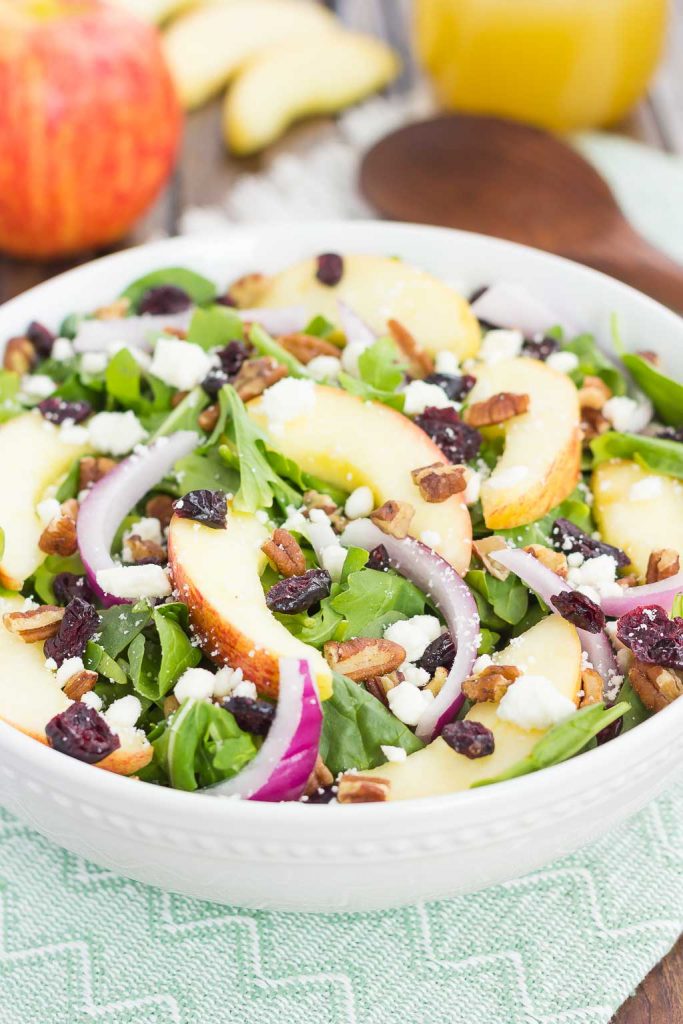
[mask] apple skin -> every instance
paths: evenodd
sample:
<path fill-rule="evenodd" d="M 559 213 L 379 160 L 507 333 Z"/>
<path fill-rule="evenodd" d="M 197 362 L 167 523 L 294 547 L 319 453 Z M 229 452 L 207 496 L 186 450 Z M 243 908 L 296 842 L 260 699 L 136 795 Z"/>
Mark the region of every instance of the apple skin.
<path fill-rule="evenodd" d="M 55 3 L 55 12 L 37 18 L 0 0 L 0 199 L 0 248 L 17 256 L 52 257 L 110 243 L 122 237 L 155 198 L 174 165 L 180 136 L 182 114 L 155 30 L 129 12 L 90 0 L 84 0 L 70 9 L 64 0 Z"/>

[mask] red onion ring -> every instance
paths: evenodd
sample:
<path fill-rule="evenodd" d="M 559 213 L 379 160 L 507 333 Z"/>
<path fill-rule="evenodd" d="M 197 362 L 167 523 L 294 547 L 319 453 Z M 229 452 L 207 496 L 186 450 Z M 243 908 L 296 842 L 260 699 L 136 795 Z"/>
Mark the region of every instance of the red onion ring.
<path fill-rule="evenodd" d="M 105 607 L 129 602 L 105 593 L 97 582 L 97 572 L 114 567 L 115 563 L 110 553 L 113 540 L 122 521 L 139 500 L 169 472 L 178 460 L 190 453 L 199 444 L 199 436 L 191 431 L 180 431 L 170 436 L 159 438 L 148 446 L 140 448 L 94 485 L 80 505 L 77 524 L 79 552 L 85 568 L 90 585 Z"/>
<path fill-rule="evenodd" d="M 306 659 L 283 659 L 279 661 L 280 687 L 275 718 L 258 754 L 238 775 L 205 790 L 208 795 L 223 797 L 234 797 L 265 802 L 294 801 L 300 798 L 316 763 L 322 726 L 322 710 L 310 666 Z"/>
<path fill-rule="evenodd" d="M 626 588 L 622 595 L 603 598 L 600 603 L 603 610 L 607 615 L 618 617 L 641 606 L 654 603 L 661 606 L 666 612 L 670 613 L 676 596 L 683 591 L 683 570 L 673 576 L 655 583 Z"/>
<path fill-rule="evenodd" d="M 338 300 L 339 319 L 342 330 L 346 338 L 346 344 L 360 343 L 367 348 L 377 340 L 377 335 L 361 317 L 343 300 Z"/>
<path fill-rule="evenodd" d="M 542 334 L 554 326 L 563 325 L 571 335 L 579 333 L 577 326 L 569 323 L 567 318 L 562 312 L 547 305 L 520 286 L 504 282 L 498 282 L 487 288 L 471 305 L 472 312 L 480 320 L 500 328 L 516 328 L 529 338 Z"/>
<path fill-rule="evenodd" d="M 434 738 L 457 714 L 465 699 L 461 691 L 463 681 L 470 675 L 478 651 L 480 623 L 476 604 L 469 589 L 454 568 L 432 549 L 414 538 L 396 539 L 384 533 L 367 519 L 359 519 L 348 525 L 342 538 L 344 543 L 371 550 L 381 544 L 387 552 L 391 566 L 411 581 L 428 596 L 441 613 L 451 634 L 457 643 L 456 657 L 441 691 L 420 718 L 416 730 L 418 737 L 426 742 Z"/>

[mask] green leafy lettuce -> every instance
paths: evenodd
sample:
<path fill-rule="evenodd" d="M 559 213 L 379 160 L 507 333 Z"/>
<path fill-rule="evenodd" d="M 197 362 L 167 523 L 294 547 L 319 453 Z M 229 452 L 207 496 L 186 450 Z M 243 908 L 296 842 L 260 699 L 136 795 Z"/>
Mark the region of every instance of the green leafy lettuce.
<path fill-rule="evenodd" d="M 194 313 L 188 331 L 187 341 L 197 345 L 207 351 L 211 349 L 223 347 L 233 340 L 242 341 L 244 335 L 243 324 L 238 314 L 230 308 L 220 305 L 214 305 L 208 308 L 198 308 Z"/>
<path fill-rule="evenodd" d="M 683 445 L 675 441 L 648 436 L 610 431 L 603 434 L 593 440 L 590 444 L 594 465 L 615 458 L 634 460 L 645 468 L 655 472 L 683 479 Z"/>
<path fill-rule="evenodd" d="M 366 400 L 376 400 L 402 411 L 404 406 L 404 395 L 396 391 L 404 379 L 404 367 L 400 360 L 400 354 L 395 342 L 389 336 L 379 339 L 362 352 L 358 360 L 359 378 L 354 377 L 346 373 L 340 373 L 339 382 L 345 390 Z"/>
<path fill-rule="evenodd" d="M 206 305 L 214 300 L 216 296 L 216 287 L 211 281 L 199 274 L 186 268 L 176 267 L 169 267 L 148 273 L 132 282 L 122 293 L 122 297 L 129 299 L 132 311 L 136 312 L 139 303 L 144 294 L 151 288 L 163 285 L 171 285 L 183 289 L 198 306 Z"/>
<path fill-rule="evenodd" d="M 601 350 L 592 334 L 583 334 L 563 344 L 563 350 L 574 353 L 579 358 L 579 365 L 570 375 L 577 386 L 581 386 L 585 377 L 590 375 L 600 377 L 608 386 L 614 395 L 624 395 L 627 389 L 625 378 Z"/>
<path fill-rule="evenodd" d="M 657 414 L 666 424 L 678 427 L 683 425 L 683 384 L 669 377 L 642 356 L 632 353 L 623 353 L 622 361 L 638 386 L 652 402 Z"/>

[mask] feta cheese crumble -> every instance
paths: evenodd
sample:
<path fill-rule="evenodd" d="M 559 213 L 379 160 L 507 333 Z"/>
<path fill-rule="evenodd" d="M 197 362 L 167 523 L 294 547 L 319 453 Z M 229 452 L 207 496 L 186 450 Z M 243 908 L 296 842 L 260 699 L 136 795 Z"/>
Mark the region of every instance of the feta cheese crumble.
<path fill-rule="evenodd" d="M 388 745 L 381 745 L 381 749 L 388 762 L 394 762 L 398 763 L 406 760 L 407 754 L 406 750 L 403 747 Z"/>
<path fill-rule="evenodd" d="M 161 338 L 156 343 L 150 370 L 153 374 L 171 386 L 183 390 L 189 390 L 198 385 L 207 375 L 213 363 L 212 357 L 199 346 L 186 341 Z"/>
<path fill-rule="evenodd" d="M 108 359 L 106 354 L 98 352 L 87 352 L 82 355 L 80 366 L 83 372 L 90 375 L 96 375 L 104 372 L 108 364 Z"/>
<path fill-rule="evenodd" d="M 442 388 L 438 385 L 420 380 L 412 380 L 404 389 L 405 402 L 403 411 L 406 415 L 415 416 L 423 413 L 427 407 L 446 408 L 453 408 L 454 404 Z"/>
<path fill-rule="evenodd" d="M 98 694 L 93 691 L 87 691 L 80 699 L 85 705 L 98 712 L 101 712 L 103 705 L 102 699 Z"/>
<path fill-rule="evenodd" d="M 573 701 L 559 693 L 551 681 L 544 676 L 528 674 L 523 674 L 507 690 L 499 704 L 497 714 L 500 719 L 510 722 L 526 730 L 544 730 L 564 721 L 576 712 L 576 708 Z"/>
<path fill-rule="evenodd" d="M 454 352 L 443 350 L 436 353 L 434 361 L 435 363 L 435 371 L 439 373 L 451 375 L 459 375 L 460 371 L 459 362 Z"/>
<path fill-rule="evenodd" d="M 56 382 L 46 375 L 40 374 L 22 376 L 21 389 L 24 395 L 31 398 L 43 399 L 50 396 L 56 390 L 57 386 Z"/>
<path fill-rule="evenodd" d="M 61 507 L 59 502 L 53 498 L 47 498 L 37 504 L 36 509 L 38 517 L 45 526 L 49 525 L 55 518 L 61 514 Z"/>
<path fill-rule="evenodd" d="M 352 520 L 367 517 L 373 510 L 375 506 L 373 494 L 370 488 L 366 486 L 360 486 L 353 491 L 348 497 L 344 507 L 344 513 L 347 518 Z"/>
<path fill-rule="evenodd" d="M 406 662 L 416 662 L 423 655 L 427 646 L 441 634 L 441 626 L 438 619 L 434 616 L 428 615 L 416 615 L 409 619 L 390 624 L 384 631 L 384 637 L 400 645 L 406 651 Z"/>
<path fill-rule="evenodd" d="M 616 396 L 609 399 L 604 405 L 601 412 L 610 422 L 616 431 L 637 433 L 646 427 L 652 416 L 652 410 L 649 403 L 640 403 L 628 396 Z"/>
<path fill-rule="evenodd" d="M 268 426 L 272 433 L 281 433 L 287 423 L 299 417 L 311 414 L 315 408 L 316 400 L 315 383 L 311 380 L 306 380 L 290 377 L 286 377 L 272 385 L 263 392 L 260 409 L 268 421 Z"/>
<path fill-rule="evenodd" d="M 430 690 L 422 690 L 408 682 L 404 681 L 389 690 L 387 694 L 387 698 L 390 709 L 395 716 L 406 725 L 415 726 L 426 709 L 434 698 Z"/>
<path fill-rule="evenodd" d="M 115 597 L 128 600 L 139 600 L 145 598 L 160 598 L 170 596 L 172 588 L 167 574 L 161 566 L 153 564 L 118 566 L 97 571 L 97 584 L 105 592 Z"/>
<path fill-rule="evenodd" d="M 80 672 L 84 671 L 84 664 L 82 658 L 78 657 L 67 658 L 57 669 L 56 674 L 56 680 L 57 684 L 60 688 L 64 687 L 71 677 Z"/>
<path fill-rule="evenodd" d="M 51 358 L 58 362 L 66 362 L 74 357 L 74 348 L 72 343 L 69 339 L 60 337 L 55 340 L 51 352 Z"/>
<path fill-rule="evenodd" d="M 323 548 L 320 559 L 322 567 L 328 572 L 334 582 L 338 582 L 341 577 L 343 568 L 348 552 L 338 542 L 327 546 Z"/>
<path fill-rule="evenodd" d="M 545 364 L 557 372 L 568 374 L 579 368 L 579 359 L 575 353 L 564 351 L 560 351 L 549 354 Z"/>
<path fill-rule="evenodd" d="M 580 591 L 597 603 L 603 598 L 623 595 L 622 589 L 616 581 L 617 567 L 616 559 L 612 555 L 604 554 L 594 558 L 584 559 L 577 565 L 569 561 L 568 576 L 568 581 Z"/>
<path fill-rule="evenodd" d="M 400 666 L 399 670 L 403 675 L 406 681 L 419 688 L 423 687 L 430 681 L 430 674 L 424 669 L 420 668 L 410 662 L 406 661 Z"/>
<path fill-rule="evenodd" d="M 518 330 L 496 329 L 487 332 L 484 336 L 479 353 L 479 358 L 490 365 L 503 360 L 515 358 L 519 355 L 524 341 L 522 332 Z"/>
<path fill-rule="evenodd" d="M 188 668 L 176 682 L 173 693 L 180 704 L 186 699 L 207 700 L 213 696 L 215 675 L 204 668 Z"/>
<path fill-rule="evenodd" d="M 359 377 L 359 368 L 358 361 L 363 352 L 369 347 L 369 343 L 358 341 L 354 341 L 346 345 L 342 351 L 341 358 L 341 366 L 345 372 L 355 377 Z"/>
<path fill-rule="evenodd" d="M 146 438 L 147 434 L 139 420 L 131 410 L 126 412 L 101 412 L 94 416 L 88 423 L 88 432 L 91 444 L 99 452 L 118 456 L 127 454 Z"/>
<path fill-rule="evenodd" d="M 629 500 L 636 502 L 650 500 L 656 498 L 661 494 L 663 485 L 661 477 L 653 475 L 647 475 L 632 485 L 629 490 Z"/>
<path fill-rule="evenodd" d="M 318 382 L 329 381 L 336 381 L 342 368 L 341 360 L 335 356 L 323 355 L 319 355 L 310 360 L 306 366 L 306 371 L 312 379 Z"/>

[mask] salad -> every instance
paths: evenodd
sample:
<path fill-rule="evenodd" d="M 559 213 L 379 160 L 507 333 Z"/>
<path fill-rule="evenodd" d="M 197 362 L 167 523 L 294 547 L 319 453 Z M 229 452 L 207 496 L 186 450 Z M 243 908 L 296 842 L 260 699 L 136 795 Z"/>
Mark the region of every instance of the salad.
<path fill-rule="evenodd" d="M 683 687 L 683 385 L 668 376 L 655 351 L 625 352 L 613 323 L 615 356 L 532 294 L 498 281 L 466 299 L 449 285 L 395 258 L 325 253 L 270 275 L 250 273 L 220 292 L 213 282 L 186 267 L 162 268 L 131 283 L 108 307 L 69 315 L 57 329 L 34 321 L 6 344 L 0 382 L 0 613 L 0 719 L 66 756 L 152 784 L 252 800 L 356 803 L 404 799 L 460 791 L 540 770 L 613 739 L 678 698 Z"/>

